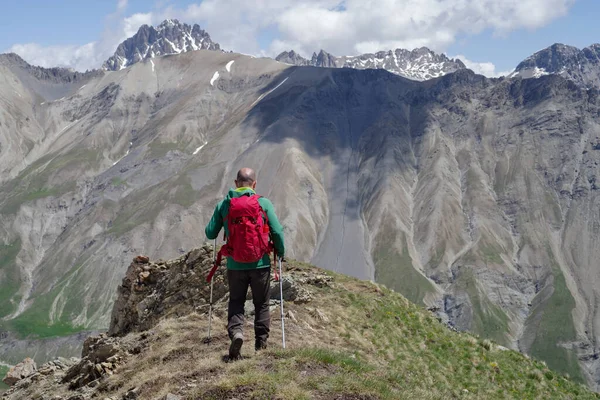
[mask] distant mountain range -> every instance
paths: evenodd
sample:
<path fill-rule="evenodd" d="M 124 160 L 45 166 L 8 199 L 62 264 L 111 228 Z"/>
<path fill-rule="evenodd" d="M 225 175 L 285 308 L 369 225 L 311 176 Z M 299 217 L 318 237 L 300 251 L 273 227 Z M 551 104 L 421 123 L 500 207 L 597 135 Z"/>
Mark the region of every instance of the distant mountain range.
<path fill-rule="evenodd" d="M 383 69 L 395 74 L 412 80 L 423 81 L 435 78 L 467 68 L 463 62 L 435 52 L 425 46 L 414 50 L 399 49 L 383 51 L 352 56 L 336 56 L 324 50 L 313 53 L 309 60 L 293 50 L 281 52 L 274 60 L 291 65 L 335 68 L 372 69 Z M 189 25 L 174 19 L 167 19 L 156 27 L 143 25 L 136 34 L 119 45 L 114 55 L 104 62 L 102 69 L 110 71 L 121 70 L 138 62 L 160 56 L 176 54 L 197 50 L 207 50 L 222 51 L 221 46 L 212 40 L 209 34 L 197 24 Z M 518 65 L 508 78 L 537 78 L 544 75 L 555 74 L 571 80 L 581 87 L 600 87 L 600 44 L 595 44 L 581 50 L 575 47 L 562 44 L 555 44 L 530 56 Z"/>
<path fill-rule="evenodd" d="M 338 68 L 371 69 L 384 69 L 395 74 L 414 80 L 421 81 L 439 77 L 466 68 L 463 62 L 457 59 L 451 59 L 443 54 L 438 54 L 425 47 L 410 51 L 403 49 L 390 50 L 364 54 L 356 56 L 334 56 L 324 50 L 313 54 L 310 60 L 304 58 L 292 50 L 288 52 L 283 52 L 274 59 L 278 61 L 293 65 Z"/>

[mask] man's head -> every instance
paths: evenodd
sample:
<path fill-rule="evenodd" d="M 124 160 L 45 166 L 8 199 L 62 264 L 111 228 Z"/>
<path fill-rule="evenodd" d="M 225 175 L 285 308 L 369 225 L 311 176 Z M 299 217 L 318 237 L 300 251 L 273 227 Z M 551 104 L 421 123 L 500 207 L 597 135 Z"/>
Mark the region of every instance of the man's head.
<path fill-rule="evenodd" d="M 250 188 L 254 190 L 256 186 L 256 175 L 253 169 L 247 168 L 243 168 L 238 171 L 236 179 L 235 184 L 237 188 L 245 187 Z"/>

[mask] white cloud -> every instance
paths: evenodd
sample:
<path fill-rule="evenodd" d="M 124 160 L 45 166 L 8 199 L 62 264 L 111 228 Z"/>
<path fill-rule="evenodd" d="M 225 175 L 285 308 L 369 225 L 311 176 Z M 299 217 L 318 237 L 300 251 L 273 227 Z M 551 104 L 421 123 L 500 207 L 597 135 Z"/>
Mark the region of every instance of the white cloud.
<path fill-rule="evenodd" d="M 123 19 L 123 33 L 124 39 L 132 36 L 138 31 L 141 26 L 145 24 L 150 26 L 153 22 L 153 13 L 137 13 Z"/>
<path fill-rule="evenodd" d="M 516 29 L 533 29 L 538 28 L 567 13 L 575 0 L 336 0 L 207 0 L 181 8 L 169 6 L 124 17 L 124 12 L 127 7 L 127 0 L 118 0 L 115 13 L 109 16 L 107 28 L 99 41 L 94 44 L 97 54 L 86 60 L 84 56 L 90 45 L 43 48 L 33 44 L 13 46 L 13 50 L 25 51 L 24 57 L 29 61 L 54 65 L 51 55 L 53 51 L 62 56 L 56 58 L 57 62 L 71 62 L 74 67 L 98 67 L 116 48 L 119 42 L 135 33 L 142 24 L 156 24 L 167 18 L 176 18 L 189 23 L 198 23 L 225 49 L 250 54 L 273 56 L 283 50 L 293 49 L 305 56 L 310 56 L 314 50 L 324 49 L 336 55 L 350 55 L 394 48 L 413 48 L 426 46 L 436 51 L 444 51 L 461 35 L 473 35 L 490 28 L 496 35 L 503 35 Z M 472 63 L 473 68 L 488 74 L 496 74 L 494 66 L 488 63 Z M 266 47 L 260 39 L 266 29 L 277 34 Z"/>
<path fill-rule="evenodd" d="M 128 4 L 128 0 L 118 0 L 117 6 L 117 10 L 121 12 L 125 10 L 126 9 Z"/>
<path fill-rule="evenodd" d="M 493 63 L 489 62 L 475 62 L 468 59 L 462 55 L 458 55 L 451 58 L 458 58 L 464 63 L 466 67 L 472 70 L 476 73 L 489 77 L 498 77 L 505 76 L 509 75 L 512 71 L 496 71 L 496 67 Z"/>
<path fill-rule="evenodd" d="M 32 43 L 26 44 L 17 44 L 12 46 L 8 51 L 19 54 L 22 58 L 32 64 L 48 68 L 53 67 L 67 67 L 82 71 L 97 68 L 101 64 L 103 60 L 99 59 L 96 53 L 96 43 L 90 43 L 80 46 L 42 46 Z"/>

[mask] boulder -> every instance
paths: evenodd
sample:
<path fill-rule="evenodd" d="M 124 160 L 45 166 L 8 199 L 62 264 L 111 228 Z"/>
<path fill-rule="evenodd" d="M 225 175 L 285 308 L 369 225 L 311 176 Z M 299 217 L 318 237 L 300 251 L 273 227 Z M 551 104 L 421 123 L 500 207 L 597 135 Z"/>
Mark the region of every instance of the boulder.
<path fill-rule="evenodd" d="M 25 360 L 15 366 L 11 367 L 11 368 L 4 378 L 3 382 L 10 386 L 12 386 L 22 379 L 26 378 L 33 374 L 37 371 L 37 366 L 34 360 L 30 358 L 26 358 Z"/>
<path fill-rule="evenodd" d="M 298 294 L 299 288 L 296 282 L 290 277 L 284 277 L 282 281 L 283 297 L 284 301 L 293 301 L 297 298 Z M 279 281 L 271 283 L 270 294 L 270 298 L 276 300 L 281 300 L 280 289 L 280 285 Z"/>

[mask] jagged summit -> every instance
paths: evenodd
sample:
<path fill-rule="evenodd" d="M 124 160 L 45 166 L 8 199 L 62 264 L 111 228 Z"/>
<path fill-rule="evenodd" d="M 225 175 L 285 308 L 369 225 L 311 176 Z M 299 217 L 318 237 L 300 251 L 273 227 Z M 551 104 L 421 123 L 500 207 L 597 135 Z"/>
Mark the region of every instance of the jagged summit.
<path fill-rule="evenodd" d="M 401 49 L 382 51 L 375 53 L 368 53 L 356 56 L 335 56 L 323 50 L 313 54 L 310 60 L 302 57 L 293 50 L 283 52 L 276 57 L 277 61 L 295 65 L 337 68 L 372 69 L 384 69 L 395 74 L 414 80 L 422 81 L 434 78 L 466 68 L 462 61 L 448 58 L 445 54 L 438 54 L 425 47 L 412 50 Z"/>
<path fill-rule="evenodd" d="M 536 78 L 544 75 L 555 74 L 562 76 L 573 81 L 580 86 L 588 88 L 593 87 L 600 88 L 600 44 L 594 44 L 580 50 L 577 47 L 556 43 L 549 47 L 537 52 L 520 63 L 509 77 Z"/>
<path fill-rule="evenodd" d="M 142 25 L 134 36 L 127 39 L 119 45 L 114 55 L 107 60 L 103 65 L 103 69 L 116 71 L 125 68 L 142 60 L 170 54 L 177 54 L 189 51 L 204 49 L 217 51 L 220 50 L 220 45 L 212 41 L 209 34 L 200 28 L 199 24 L 190 25 L 182 23 L 175 19 L 167 19 L 156 27 L 146 25 Z"/>
<path fill-rule="evenodd" d="M 38 367 L 29 359 L 11 371 L 7 380 L 13 386 L 3 398 L 9 400 L 29 398 L 76 399 L 232 399 L 236 398 L 325 399 L 472 398 L 495 398 L 501 393 L 513 398 L 595 398 L 593 393 L 547 368 L 544 364 L 491 342 L 447 329 L 431 312 L 412 304 L 399 294 L 373 283 L 346 277 L 292 261 L 285 266 L 283 278 L 286 338 L 286 350 L 282 349 L 278 283 L 273 282 L 271 290 L 272 323 L 268 349 L 257 352 L 246 343 L 253 341 L 251 294 L 246 304 L 245 344 L 242 348 L 243 361 L 228 362 L 226 355 L 229 342 L 225 327 L 227 316 L 227 281 L 222 266 L 215 279 L 212 341 L 205 341 L 208 316 L 209 286 L 204 279 L 212 263 L 212 246 L 208 244 L 173 260 L 152 262 L 143 256 L 135 258 L 119 288 L 109 333 L 88 338 L 83 345 L 80 358 L 59 358 Z"/>

